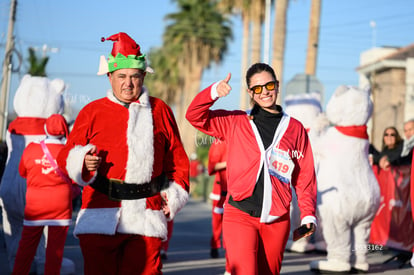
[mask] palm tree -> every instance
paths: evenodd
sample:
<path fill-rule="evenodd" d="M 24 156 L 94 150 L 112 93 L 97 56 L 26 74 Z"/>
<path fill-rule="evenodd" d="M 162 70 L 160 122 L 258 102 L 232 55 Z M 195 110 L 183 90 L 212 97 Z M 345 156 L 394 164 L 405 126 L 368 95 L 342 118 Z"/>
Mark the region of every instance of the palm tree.
<path fill-rule="evenodd" d="M 283 82 L 283 71 L 285 50 L 286 36 L 286 21 L 288 4 L 288 0 L 278 0 L 274 2 L 275 8 L 274 32 L 273 39 L 272 66 L 278 76 L 280 85 L 279 90 L 283 90 L 281 86 Z M 278 96 L 278 103 L 279 105 L 282 99 L 281 96 Z"/>
<path fill-rule="evenodd" d="M 319 38 L 320 20 L 321 4 L 321 0 L 312 0 L 311 5 L 310 23 L 309 28 L 308 46 L 306 63 L 305 72 L 308 75 L 315 75 L 316 69 L 317 54 L 318 48 Z"/>
<path fill-rule="evenodd" d="M 260 61 L 261 43 L 261 26 L 263 22 L 265 1 L 263 0 L 258 1 L 246 0 L 222 0 L 219 5 L 225 13 L 241 14 L 242 18 L 243 30 L 242 52 L 241 61 L 242 59 L 241 69 L 242 75 L 246 72 L 249 64 Z M 286 21 L 287 16 L 288 0 L 280 0 L 274 1 L 272 0 L 275 8 L 275 13 L 272 58 L 272 66 L 276 72 L 281 84 L 283 80 L 283 68 L 285 48 L 286 38 Z M 249 108 L 248 103 L 248 97 L 246 91 L 246 85 L 245 80 L 242 76 L 241 80 L 240 101 L 240 107 L 243 111 Z M 248 53 L 249 45 L 251 40 L 255 43 L 252 47 L 252 54 L 251 59 Z M 250 40 L 250 25 L 253 21 L 253 39 Z M 281 97 L 277 97 L 280 105 Z"/>
<path fill-rule="evenodd" d="M 149 62 L 151 67 L 156 68 L 154 74 L 147 74 L 145 81 L 145 85 L 149 90 L 150 94 L 161 99 L 171 106 L 175 106 L 177 102 L 176 103 L 177 94 L 177 90 L 180 90 L 182 85 L 180 80 L 179 71 L 177 67 L 177 61 L 179 54 L 174 54 L 174 49 L 171 47 L 164 46 L 166 47 L 156 48 L 150 49 L 148 56 Z"/>
<path fill-rule="evenodd" d="M 250 0 L 221 0 L 219 6 L 222 11 L 228 14 L 240 14 L 242 19 L 243 31 L 242 39 L 241 64 L 241 75 L 244 75 L 250 64 L 260 61 L 261 45 L 262 38 L 261 37 L 261 26 L 264 16 L 264 12 L 263 8 L 265 0 L 256 1 Z M 248 95 L 246 92 L 247 87 L 246 86 L 245 78 L 241 76 L 240 85 L 240 109 L 245 110 L 249 108 L 248 99 Z M 260 20 L 254 20 L 253 27 L 254 38 L 251 40 L 250 27 L 253 21 L 252 17 Z M 251 54 L 249 54 L 249 46 L 251 41 L 255 41 L 253 46 Z"/>
<path fill-rule="evenodd" d="M 251 53 L 252 51 L 251 60 L 251 64 L 261 62 L 262 38 L 262 27 L 264 19 L 265 11 L 265 0 L 258 0 L 254 1 L 251 1 L 250 15 L 250 19 L 252 23 L 252 30 Z"/>
<path fill-rule="evenodd" d="M 189 154 L 195 152 L 195 145 L 196 131 L 185 119 L 185 111 L 191 101 L 200 89 L 200 83 L 204 69 L 209 68 L 212 63 L 219 64 L 223 59 L 223 55 L 227 50 L 228 40 L 232 38 L 232 33 L 229 20 L 218 11 L 215 2 L 191 0 L 176 0 L 180 11 L 165 16 L 169 23 L 164 34 L 164 45 L 179 48 L 176 65 L 179 72 L 181 90 L 176 91 L 177 95 L 176 117 L 182 136 L 184 146 Z"/>
<path fill-rule="evenodd" d="M 32 75 L 33 76 L 37 76 L 46 77 L 46 66 L 48 62 L 49 58 L 50 57 L 43 57 L 39 59 L 36 55 L 35 50 L 31 47 L 29 49 L 28 48 L 29 54 L 28 60 L 30 68 L 29 66 L 28 74 Z"/>
<path fill-rule="evenodd" d="M 247 8 L 243 8 L 241 14 L 242 12 L 243 35 L 242 42 L 242 46 L 241 71 L 242 75 L 246 72 L 250 63 L 249 55 L 248 54 L 249 50 L 250 24 L 250 13 L 248 9 Z M 241 77 L 240 90 L 240 109 L 245 111 L 248 107 L 248 95 L 246 91 L 247 89 L 247 85 L 244 77 Z"/>

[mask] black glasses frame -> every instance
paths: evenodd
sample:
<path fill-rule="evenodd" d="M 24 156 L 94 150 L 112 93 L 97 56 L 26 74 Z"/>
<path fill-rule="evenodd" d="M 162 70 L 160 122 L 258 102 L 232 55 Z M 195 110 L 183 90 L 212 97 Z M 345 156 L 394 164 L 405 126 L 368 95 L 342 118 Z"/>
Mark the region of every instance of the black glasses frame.
<path fill-rule="evenodd" d="M 255 94 L 261 94 L 263 91 L 263 87 L 267 87 L 265 88 L 269 91 L 275 90 L 279 83 L 278 81 L 270 81 L 263 85 L 256 85 L 250 88 L 249 89 Z M 273 88 L 267 86 L 269 85 L 273 85 Z M 256 91 L 257 90 L 259 91 Z"/>

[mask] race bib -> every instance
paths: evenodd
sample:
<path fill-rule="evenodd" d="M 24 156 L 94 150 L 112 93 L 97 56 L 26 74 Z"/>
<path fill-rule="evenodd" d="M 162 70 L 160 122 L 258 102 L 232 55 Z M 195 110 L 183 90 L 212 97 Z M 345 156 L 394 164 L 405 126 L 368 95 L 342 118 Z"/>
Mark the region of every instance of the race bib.
<path fill-rule="evenodd" d="M 277 147 L 274 147 L 271 152 L 269 159 L 269 171 L 270 175 L 277 177 L 279 180 L 285 183 L 290 183 L 291 176 L 294 168 L 294 164 L 289 155 L 288 152 L 282 150 Z"/>

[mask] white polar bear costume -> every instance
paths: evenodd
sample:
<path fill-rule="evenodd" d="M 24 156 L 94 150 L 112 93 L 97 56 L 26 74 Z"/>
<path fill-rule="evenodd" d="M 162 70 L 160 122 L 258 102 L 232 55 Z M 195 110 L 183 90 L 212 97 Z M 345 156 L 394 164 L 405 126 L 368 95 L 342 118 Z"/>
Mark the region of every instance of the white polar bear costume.
<path fill-rule="evenodd" d="M 8 150 L 7 160 L 0 186 L 0 205 L 2 209 L 3 219 L 3 226 L 7 255 L 10 269 L 12 271 L 23 227 L 26 187 L 26 180 L 19 175 L 18 168 L 23 151 L 28 144 L 36 141 L 40 141 L 46 137 L 44 126 L 46 119 L 51 115 L 57 113 L 61 114 L 64 110 L 64 102 L 63 93 L 65 89 L 65 83 L 60 79 L 49 80 L 48 78 L 25 75 L 20 82 L 15 94 L 13 103 L 17 118 L 10 123 L 6 135 L 6 142 Z M 36 262 L 36 270 L 37 274 L 43 274 L 45 255 L 44 241 L 41 241 L 35 258 Z M 61 274 L 66 274 L 70 272 L 74 272 L 74 263 L 68 259 L 63 258 Z"/>
<path fill-rule="evenodd" d="M 320 93 L 314 92 L 310 93 L 304 93 L 285 96 L 285 107 L 284 109 L 286 113 L 300 121 L 307 131 L 311 143 L 314 156 L 315 170 L 317 173 L 318 159 L 317 152 L 312 144 L 316 142 L 316 141 L 324 130 L 329 124 L 322 110 Z M 302 238 L 294 242 L 292 239 L 293 235 L 293 230 L 300 226 L 300 213 L 296 196 L 292 196 L 291 209 L 290 208 L 291 224 L 291 232 L 285 249 L 300 253 L 311 251 L 316 249 L 317 250 L 325 251 L 326 247 L 322 236 L 320 220 L 318 224 L 316 231 L 313 236 L 314 241 L 311 243 L 311 237 L 306 238 Z"/>
<path fill-rule="evenodd" d="M 366 256 L 369 250 L 368 245 L 371 224 L 379 205 L 380 195 L 379 186 L 368 160 L 368 149 L 369 145 L 366 124 L 372 113 L 373 104 L 370 98 L 370 91 L 347 86 L 340 86 L 335 91 L 327 105 L 326 112 L 327 117 L 333 126 L 328 128 L 325 134 L 321 136 L 316 145 L 319 156 L 319 169 L 317 174 L 318 186 L 318 198 L 320 202 L 318 209 L 323 226 L 323 233 L 327 246 L 327 260 L 310 262 L 310 268 L 314 270 L 337 272 L 348 272 L 352 269 L 367 272 L 369 267 Z"/>

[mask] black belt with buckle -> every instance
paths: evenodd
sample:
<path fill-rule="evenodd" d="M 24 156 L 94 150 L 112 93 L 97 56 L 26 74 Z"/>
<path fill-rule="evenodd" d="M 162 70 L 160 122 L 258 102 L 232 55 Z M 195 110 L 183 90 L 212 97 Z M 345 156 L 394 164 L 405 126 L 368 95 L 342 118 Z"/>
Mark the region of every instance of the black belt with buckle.
<path fill-rule="evenodd" d="M 90 186 L 96 190 L 102 193 L 107 195 L 109 199 L 114 201 L 129 200 L 133 200 L 145 198 L 153 196 L 160 192 L 163 185 L 166 179 L 165 175 L 163 174 L 151 180 L 150 182 L 141 184 L 135 184 L 127 183 L 121 180 L 115 179 L 109 179 L 102 175 L 98 174 L 94 182 Z"/>

